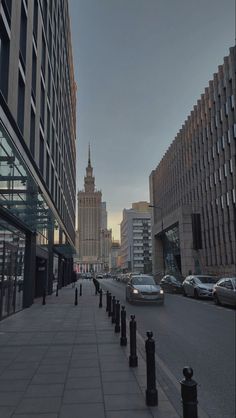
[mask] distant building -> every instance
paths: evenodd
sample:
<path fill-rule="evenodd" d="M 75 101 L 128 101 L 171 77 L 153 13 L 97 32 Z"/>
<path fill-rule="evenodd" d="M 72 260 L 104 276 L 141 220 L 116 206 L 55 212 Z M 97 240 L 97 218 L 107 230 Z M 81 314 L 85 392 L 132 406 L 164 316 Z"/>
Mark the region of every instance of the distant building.
<path fill-rule="evenodd" d="M 103 230 L 107 229 L 107 217 L 106 202 L 101 202 L 101 229 Z"/>
<path fill-rule="evenodd" d="M 230 55 L 224 58 L 224 64 L 219 66 L 218 70 L 193 109 L 179 132 L 156 168 L 150 175 L 150 200 L 153 207 L 153 269 L 154 273 L 162 275 L 166 272 L 186 277 L 190 272 L 199 274 L 204 273 L 222 275 L 235 275 L 236 257 L 236 174 L 235 168 L 236 160 L 236 88 L 235 84 L 236 62 L 236 47 L 230 49 Z"/>
<path fill-rule="evenodd" d="M 112 241 L 110 253 L 109 262 L 109 270 L 112 272 L 116 272 L 120 267 L 120 245 L 119 241 Z"/>
<path fill-rule="evenodd" d="M 82 272 L 100 271 L 102 269 L 101 256 L 101 201 L 102 195 L 101 191 L 97 191 L 95 188 L 95 179 L 93 175 L 93 169 L 91 165 L 90 150 L 89 146 L 88 161 L 88 165 L 86 169 L 86 175 L 84 178 L 84 190 L 78 191 L 78 224 L 79 246 L 79 260 Z"/>
<path fill-rule="evenodd" d="M 121 236 L 121 263 L 123 271 L 132 271 L 137 272 L 150 273 L 152 269 L 152 253 L 151 230 L 151 212 L 147 202 L 139 202 L 132 204 L 132 209 L 123 209 L 123 218 L 120 226 Z"/>
<path fill-rule="evenodd" d="M 101 257 L 100 257 L 102 265 L 102 269 L 105 271 L 108 271 L 109 269 L 109 259 L 111 250 L 112 238 L 112 230 L 110 229 L 101 229 Z"/>
<path fill-rule="evenodd" d="M 0 227 L 0 281 L 4 278 L 0 292 L 0 319 L 32 304 L 35 297 L 41 297 L 44 291 L 51 294 L 57 282 L 60 287 L 71 282 L 75 239 L 76 169 L 76 87 L 74 79 L 68 0 L 46 1 L 0 0 Z"/>

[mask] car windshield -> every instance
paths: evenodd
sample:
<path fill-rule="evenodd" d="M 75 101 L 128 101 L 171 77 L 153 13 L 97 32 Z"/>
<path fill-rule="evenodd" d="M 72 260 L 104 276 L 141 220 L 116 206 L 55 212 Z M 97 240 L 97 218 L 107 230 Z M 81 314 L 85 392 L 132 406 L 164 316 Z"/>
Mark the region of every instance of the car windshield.
<path fill-rule="evenodd" d="M 132 284 L 137 285 L 154 285 L 156 284 L 153 278 L 154 277 L 149 276 L 145 277 L 143 276 L 136 276 L 138 277 L 133 277 L 132 280 Z"/>
<path fill-rule="evenodd" d="M 201 277 L 196 277 L 196 282 L 199 283 L 206 283 L 213 284 L 217 282 L 217 278 L 207 276 L 203 276 Z"/>

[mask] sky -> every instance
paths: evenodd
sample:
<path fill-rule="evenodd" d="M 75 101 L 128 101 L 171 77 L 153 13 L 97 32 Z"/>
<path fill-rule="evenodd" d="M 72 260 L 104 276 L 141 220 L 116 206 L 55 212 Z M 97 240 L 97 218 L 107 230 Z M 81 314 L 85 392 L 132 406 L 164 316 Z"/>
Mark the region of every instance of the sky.
<path fill-rule="evenodd" d="M 84 188 L 84 177 L 88 160 L 88 143 L 91 147 L 91 161 L 94 171 L 96 188 L 102 191 L 102 200 L 106 202 L 108 214 L 108 227 L 112 229 L 112 236 L 116 239 L 120 238 L 120 225 L 123 208 L 131 208 L 133 202 L 149 200 L 149 175 L 156 167 L 211 79 L 235 42 L 235 0 L 69 0 L 75 78 L 77 86 L 77 191 Z"/>

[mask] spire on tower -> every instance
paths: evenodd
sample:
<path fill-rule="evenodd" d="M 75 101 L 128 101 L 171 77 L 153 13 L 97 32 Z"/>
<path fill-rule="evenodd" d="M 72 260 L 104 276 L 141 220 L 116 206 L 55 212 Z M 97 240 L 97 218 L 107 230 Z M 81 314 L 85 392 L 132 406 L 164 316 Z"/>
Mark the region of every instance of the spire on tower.
<path fill-rule="evenodd" d="M 90 144 L 89 142 L 88 155 L 88 166 L 91 166 L 91 162 L 90 153 Z"/>

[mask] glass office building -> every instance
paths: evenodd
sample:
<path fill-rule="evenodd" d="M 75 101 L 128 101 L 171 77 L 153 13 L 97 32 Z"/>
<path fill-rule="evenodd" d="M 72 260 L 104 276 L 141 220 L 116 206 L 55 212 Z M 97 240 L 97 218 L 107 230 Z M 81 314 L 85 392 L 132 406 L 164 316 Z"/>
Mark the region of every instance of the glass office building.
<path fill-rule="evenodd" d="M 24 1 L 0 0 L 0 319 L 32 304 L 35 297 L 41 297 L 44 291 L 50 294 L 56 285 L 63 286 L 71 281 L 75 238 L 75 184 L 76 92 L 74 78 L 68 4 L 68 0 L 44 0 Z"/>

